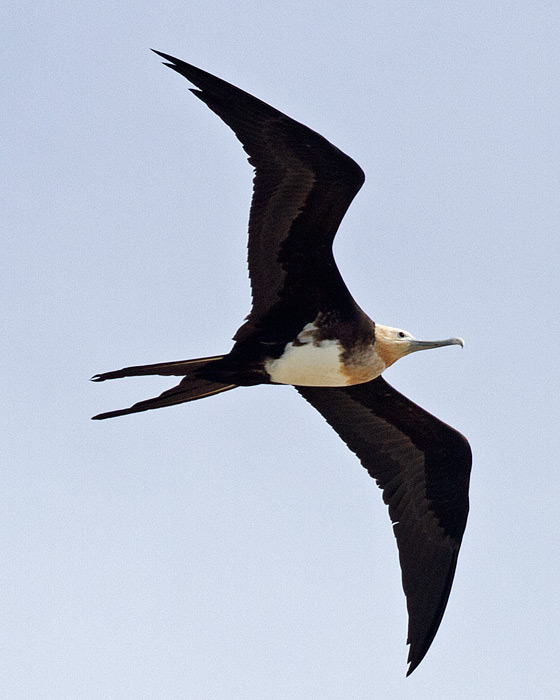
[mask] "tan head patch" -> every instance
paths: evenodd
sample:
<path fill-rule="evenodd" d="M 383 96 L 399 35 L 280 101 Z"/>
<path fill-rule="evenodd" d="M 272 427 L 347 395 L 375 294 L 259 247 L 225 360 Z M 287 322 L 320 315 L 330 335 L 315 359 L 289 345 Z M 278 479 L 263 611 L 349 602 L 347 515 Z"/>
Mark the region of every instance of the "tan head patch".
<path fill-rule="evenodd" d="M 375 332 L 375 342 L 374 347 L 375 351 L 383 363 L 388 367 L 405 355 L 406 355 L 409 349 L 409 344 L 406 342 L 400 342 L 393 335 L 397 329 L 390 328 L 376 323 Z"/>

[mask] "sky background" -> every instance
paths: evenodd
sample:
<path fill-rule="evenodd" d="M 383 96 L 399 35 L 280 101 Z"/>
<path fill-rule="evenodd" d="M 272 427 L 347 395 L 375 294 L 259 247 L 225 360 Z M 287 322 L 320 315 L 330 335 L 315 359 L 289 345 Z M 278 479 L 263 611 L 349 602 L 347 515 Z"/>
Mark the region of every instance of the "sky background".
<path fill-rule="evenodd" d="M 0 600 L 0 695 L 11 700 L 62 699 L 338 700 L 344 698 L 497 700 L 554 696 L 559 679 L 559 373 L 560 9 L 557 1 L 325 1 L 83 2 L 19 0 L 3 10 L 2 51 L 1 375 Z M 93 385 L 91 374 L 131 365 L 224 353 L 251 304 L 246 267 L 246 230 L 252 174 L 239 144 L 226 126 L 187 91 L 187 81 L 162 66 L 149 47 L 181 57 L 242 87 L 323 134 L 360 163 L 368 177 L 336 237 L 335 254 L 349 289 L 373 319 L 428 339 L 460 335 L 467 345 L 410 356 L 385 373 L 389 383 L 468 436 L 474 451 L 471 511 L 447 612 L 429 654 L 412 676 L 406 679 L 406 609 L 391 526 L 378 488 L 324 420 L 290 386 L 242 389 L 197 403 L 96 423 L 89 416 L 156 395 L 171 384 L 160 376 Z"/>

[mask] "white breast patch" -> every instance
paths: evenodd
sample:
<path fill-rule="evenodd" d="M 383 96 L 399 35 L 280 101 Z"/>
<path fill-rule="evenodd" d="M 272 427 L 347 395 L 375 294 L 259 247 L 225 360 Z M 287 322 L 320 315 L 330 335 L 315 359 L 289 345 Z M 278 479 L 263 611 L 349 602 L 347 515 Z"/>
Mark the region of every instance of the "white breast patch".
<path fill-rule="evenodd" d="M 308 324 L 298 336 L 298 345 L 291 342 L 287 344 L 281 357 L 277 359 L 268 360 L 264 365 L 273 383 L 307 386 L 347 386 L 350 378 L 342 372 L 340 356 L 343 349 L 337 340 L 324 340 L 317 344 L 313 343 L 313 332 L 316 327 L 312 324 Z"/>

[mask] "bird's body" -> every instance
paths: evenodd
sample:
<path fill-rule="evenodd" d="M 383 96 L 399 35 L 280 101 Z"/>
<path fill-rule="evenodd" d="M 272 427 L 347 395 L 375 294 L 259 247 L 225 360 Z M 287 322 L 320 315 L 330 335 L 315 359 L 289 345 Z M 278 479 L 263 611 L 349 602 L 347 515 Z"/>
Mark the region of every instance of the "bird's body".
<path fill-rule="evenodd" d="M 375 349 L 375 339 L 373 333 L 373 325 L 371 336 L 362 345 L 352 344 L 352 358 L 347 357 L 349 354 L 339 338 L 322 338 L 320 326 L 315 323 L 308 323 L 295 339 L 286 345 L 280 358 L 265 360 L 265 368 L 272 382 L 277 383 L 304 386 L 347 386 L 368 381 L 380 375 L 385 368 Z"/>
<path fill-rule="evenodd" d="M 374 323 L 357 305 L 341 277 L 333 257 L 332 243 L 342 217 L 365 179 L 361 167 L 322 136 L 225 81 L 170 56 L 161 53 L 171 67 L 198 87 L 192 91 L 234 130 L 255 168 L 254 191 L 250 215 L 248 256 L 253 298 L 252 311 L 234 337 L 235 344 L 227 355 L 130 367 L 94 376 L 94 381 L 153 374 L 184 377 L 178 385 L 160 395 L 127 408 L 94 416 L 101 419 L 187 402 L 244 386 L 260 384 L 291 384 L 325 417 L 382 488 L 397 538 L 409 615 L 409 673 L 420 663 L 434 638 L 447 603 L 468 511 L 468 487 L 471 459 L 470 448 L 464 437 L 391 388 L 380 374 L 402 356 L 419 350 L 464 343 L 458 338 L 429 342 L 417 340 L 405 331 Z"/>

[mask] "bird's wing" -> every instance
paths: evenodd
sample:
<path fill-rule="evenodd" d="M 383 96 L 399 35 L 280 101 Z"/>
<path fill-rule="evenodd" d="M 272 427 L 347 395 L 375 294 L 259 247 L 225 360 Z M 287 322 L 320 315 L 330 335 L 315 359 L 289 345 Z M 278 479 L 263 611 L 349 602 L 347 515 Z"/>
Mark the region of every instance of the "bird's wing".
<path fill-rule="evenodd" d="M 166 54 L 155 52 L 168 61 L 167 65 L 186 78 L 198 88 L 190 90 L 232 128 L 249 156 L 249 161 L 255 168 L 254 187 L 249 224 L 248 259 L 253 301 L 248 330 L 257 327 L 278 328 L 290 320 L 299 333 L 305 323 L 312 322 L 322 307 L 331 308 L 347 304 L 350 310 L 355 305 L 337 269 L 332 252 L 332 242 L 343 216 L 364 181 L 364 175 L 359 165 L 320 135 L 238 88 L 202 70 Z"/>
<path fill-rule="evenodd" d="M 448 601 L 468 512 L 468 491 L 471 462 L 471 451 L 468 443 L 462 435 L 415 404 L 394 389 L 383 378 L 379 377 L 370 382 L 343 388 L 296 387 L 300 394 L 317 409 L 359 459 L 383 491 L 383 498 L 388 507 L 398 545 L 404 592 L 406 596 L 409 618 L 408 634 L 410 674 L 422 660 L 435 636 Z"/>

